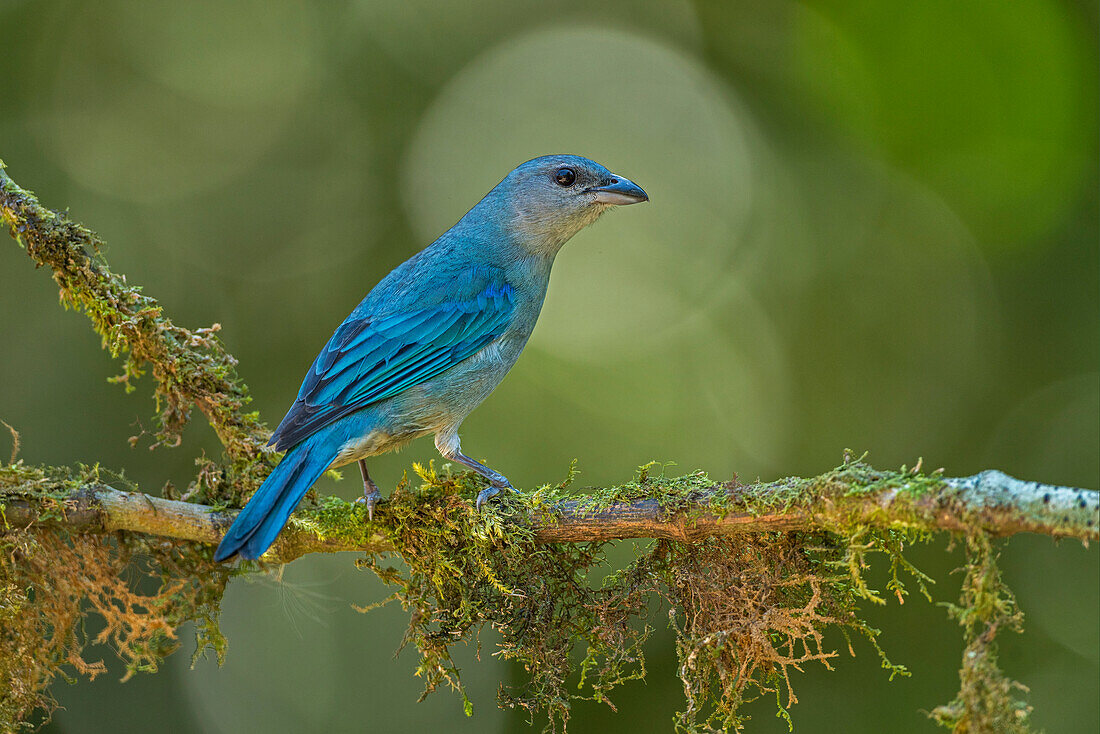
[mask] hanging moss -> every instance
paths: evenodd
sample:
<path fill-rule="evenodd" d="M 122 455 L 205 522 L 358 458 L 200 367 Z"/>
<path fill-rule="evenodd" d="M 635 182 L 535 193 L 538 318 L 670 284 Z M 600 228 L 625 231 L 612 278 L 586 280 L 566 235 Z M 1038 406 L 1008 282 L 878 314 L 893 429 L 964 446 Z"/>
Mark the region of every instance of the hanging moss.
<path fill-rule="evenodd" d="M 881 598 L 863 582 L 864 555 L 879 550 L 895 558 L 895 568 L 916 571 L 899 556 L 905 540 L 896 533 L 852 539 L 827 533 L 758 533 L 709 539 L 693 544 L 658 540 L 631 564 L 594 585 L 589 578 L 605 561 L 605 544 L 537 544 L 528 520 L 533 509 L 563 500 L 564 485 L 543 487 L 530 495 L 513 495 L 487 513 L 475 513 L 470 502 L 482 485 L 474 475 L 451 475 L 417 467 L 422 482 L 417 488 L 404 483 L 378 512 L 376 523 L 387 533 L 406 570 L 370 555 L 358 563 L 397 589 L 392 597 L 411 613 L 404 644 L 413 642 L 422 657 L 416 673 L 425 680 L 425 695 L 443 684 L 460 692 L 468 712 L 472 710 L 449 652 L 454 644 L 477 642 L 486 625 L 501 636 L 495 655 L 522 664 L 527 680 L 515 689 L 502 687 L 497 700 L 502 707 L 522 708 L 552 731 L 565 730 L 575 701 L 592 700 L 612 706 L 616 687 L 646 675 L 644 645 L 655 622 L 649 615 L 655 595 L 669 607 L 668 624 L 674 627 L 687 708 L 675 720 L 680 731 L 740 730 L 746 719 L 741 705 L 764 694 L 775 695 L 782 715 L 797 700 L 790 672 L 811 661 L 829 667 L 838 653 L 823 643 L 830 628 L 863 636 L 892 676 L 908 672 L 889 661 L 877 643 L 878 632 L 859 618 L 860 601 Z M 631 482 L 580 499 L 582 506 L 597 508 L 617 501 L 651 499 L 672 505 L 713 483 L 702 472 L 668 479 L 647 464 Z M 904 592 L 900 580 L 891 580 L 898 595 Z M 579 658 L 572 653 L 579 644 L 587 652 Z"/>
<path fill-rule="evenodd" d="M 945 604 L 949 614 L 964 628 L 965 645 L 960 672 L 961 687 L 958 695 L 952 702 L 935 708 L 930 715 L 932 719 L 960 734 L 1023 734 L 1030 731 L 1027 721 L 1032 709 L 1020 696 L 1028 691 L 1027 687 L 1005 675 L 998 665 L 996 638 L 1001 629 L 1022 633 L 1023 614 L 1017 606 L 1012 592 L 1003 582 L 989 537 L 980 533 L 967 536 L 965 540 L 967 561 L 959 604 Z"/>
<path fill-rule="evenodd" d="M 904 559 L 906 544 L 923 539 L 917 505 L 924 494 L 945 488 L 938 473 L 880 471 L 847 455 L 841 466 L 819 477 L 746 486 L 730 481 L 718 490 L 703 472 L 666 478 L 666 465 L 647 463 L 629 482 L 578 497 L 567 492 L 575 468 L 563 483 L 501 498 L 482 514 L 472 508 L 481 479 L 416 467 L 420 482 L 403 482 L 368 524 L 363 507 L 334 498 L 310 499 L 290 522 L 322 537 L 362 543 L 381 536 L 404 562 L 403 568 L 375 555 L 357 562 L 395 588 L 391 598 L 411 614 L 405 640 L 418 650 L 426 695 L 442 685 L 459 691 L 468 714 L 473 710 L 449 651 L 459 642 L 478 645 L 486 625 L 501 637 L 494 654 L 523 666 L 525 682 L 499 690 L 499 705 L 523 709 L 551 730 L 564 730 L 577 699 L 611 705 L 618 685 L 646 677 L 645 644 L 656 621 L 650 616 L 653 598 L 663 600 L 674 632 L 686 704 L 674 722 L 681 732 L 736 730 L 745 726 L 744 702 L 774 694 L 781 716 L 798 700 L 791 671 L 811 662 L 830 667 L 839 653 L 825 643 L 830 629 L 844 632 L 853 655 L 861 636 L 892 677 L 908 672 L 886 659 L 875 631 L 860 617 L 862 603 L 885 604 L 888 594 L 903 599 L 907 574 L 927 597 L 929 580 Z M 177 629 L 189 620 L 198 628 L 196 656 L 211 648 L 221 660 L 227 646 L 217 627 L 219 603 L 229 577 L 263 567 L 250 563 L 233 570 L 212 562 L 210 547 L 125 533 L 107 535 L 70 533 L 60 527 L 10 525 L 5 515 L 0 530 L 0 730 L 28 727 L 35 710 L 48 714 L 54 705 L 47 688 L 56 679 L 103 674 L 104 662 L 85 657 L 88 644 L 108 642 L 126 665 L 127 674 L 156 671 L 162 658 L 178 648 Z M 156 379 L 156 446 L 176 447 L 193 406 L 203 411 L 225 446 L 225 457 L 199 457 L 197 476 L 182 497 L 214 506 L 240 506 L 274 465 L 263 423 L 247 407 L 251 399 L 214 327 L 190 331 L 171 323 L 157 302 L 108 268 L 95 233 L 46 208 L 7 177 L 0 161 L 0 216 L 28 255 L 53 271 L 63 304 L 86 313 L 110 354 L 125 357 L 119 381 L 128 387 L 147 369 Z M 996 663 L 995 634 L 1003 627 L 1019 630 L 1020 616 L 998 570 L 988 536 L 971 529 L 963 595 L 949 611 L 963 626 L 967 644 L 958 699 L 933 711 L 933 718 L 958 732 L 1025 731 L 1028 708 L 1014 699 L 1023 687 L 1003 676 Z M 655 541 L 629 565 L 594 583 L 594 571 L 605 564 L 607 543 L 538 543 L 530 518 L 547 518 L 567 498 L 593 514 L 621 501 L 653 500 L 664 512 L 702 515 L 759 514 L 797 508 L 822 529 L 707 538 L 695 543 Z M 72 491 L 91 482 L 125 483 L 94 468 L 42 469 L 13 461 L 0 466 L 0 510 L 8 503 L 34 501 L 38 521 L 76 511 Z M 889 559 L 891 574 L 883 595 L 863 578 L 873 553 Z M 883 493 L 893 494 L 890 512 L 867 500 Z M 86 633 L 87 617 L 98 618 L 98 633 Z"/>
<path fill-rule="evenodd" d="M 195 622 L 197 633 L 196 655 L 211 649 L 221 661 L 228 646 L 218 627 L 219 604 L 227 581 L 234 571 L 212 561 L 210 550 L 197 544 L 126 535 L 116 536 L 72 535 L 52 529 L 8 530 L 0 536 L 0 732 L 34 728 L 32 713 L 46 719 L 56 706 L 48 688 L 57 677 L 72 683 L 76 676 L 96 677 L 108 671 L 105 662 L 87 656 L 88 645 L 108 645 L 124 663 L 127 678 L 138 672 L 156 672 L 162 659 L 180 647 L 177 631 L 186 622 Z"/>

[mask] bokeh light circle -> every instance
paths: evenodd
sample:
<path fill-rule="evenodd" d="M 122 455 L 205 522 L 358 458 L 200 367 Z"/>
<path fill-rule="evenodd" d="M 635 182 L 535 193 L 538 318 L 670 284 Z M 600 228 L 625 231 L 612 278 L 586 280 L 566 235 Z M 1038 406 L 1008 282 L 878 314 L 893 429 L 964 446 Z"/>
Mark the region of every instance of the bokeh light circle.
<path fill-rule="evenodd" d="M 607 29 L 558 28 L 507 41 L 470 63 L 443 89 L 424 117 L 407 154 L 402 191 L 412 221 L 425 242 L 437 236 L 515 165 L 534 156 L 556 152 L 581 153 L 638 182 L 650 194 L 651 203 L 610 212 L 599 223 L 576 237 L 557 259 L 550 297 L 554 307 L 545 311 L 535 338 L 545 348 L 568 348 L 591 359 L 643 349 L 644 338 L 686 320 L 728 272 L 753 201 L 753 159 L 742 111 L 698 62 L 659 42 L 637 35 Z M 589 51 L 599 48 L 598 62 Z"/>
<path fill-rule="evenodd" d="M 669 0 L 659 3 L 638 3 L 631 0 L 605 0 L 597 4 L 586 0 L 557 0 L 553 3 L 517 3 L 512 0 L 471 0 L 459 3 L 441 3 L 434 0 L 406 0 L 399 2 L 384 0 L 359 0 L 349 7 L 349 42 L 370 49 L 372 54 L 384 54 L 411 76 L 434 85 L 444 82 L 460 66 L 502 37 L 569 19 L 574 22 L 655 33 L 682 46 L 702 48 L 702 30 L 691 0 Z M 602 59 L 603 49 L 593 47 L 587 51 L 593 60 Z"/>
<path fill-rule="evenodd" d="M 215 188 L 246 169 L 274 146 L 309 82 L 317 48 L 308 7 L 287 1 L 246 6 L 156 4 L 118 0 L 67 9 L 42 44 L 42 86 L 52 91 L 43 95 L 32 127 L 49 157 L 83 187 L 120 199 L 144 203 L 178 199 Z M 239 30 L 243 24 L 252 28 L 243 47 Z M 281 19 L 286 22 L 260 22 L 261 17 Z"/>
<path fill-rule="evenodd" d="M 785 354 L 770 320 L 737 269 L 763 241 L 749 237 L 759 185 L 757 173 L 770 158 L 744 106 L 693 57 L 652 38 L 619 30 L 562 26 L 504 41 L 462 68 L 440 92 L 423 117 L 406 154 L 401 190 L 414 227 L 425 243 L 436 237 L 516 164 L 537 155 L 560 152 L 584 154 L 639 183 L 651 195 L 650 203 L 613 210 L 567 245 L 557 259 L 546 304 L 526 359 L 566 359 L 578 367 L 565 374 L 545 369 L 539 387 L 564 393 L 586 410 L 615 422 L 642 409 L 647 423 L 662 426 L 662 450 L 686 460 L 699 453 L 666 438 L 712 429 L 736 438 L 722 444 L 723 464 L 733 460 L 750 470 L 764 468 L 785 442 L 788 402 Z"/>

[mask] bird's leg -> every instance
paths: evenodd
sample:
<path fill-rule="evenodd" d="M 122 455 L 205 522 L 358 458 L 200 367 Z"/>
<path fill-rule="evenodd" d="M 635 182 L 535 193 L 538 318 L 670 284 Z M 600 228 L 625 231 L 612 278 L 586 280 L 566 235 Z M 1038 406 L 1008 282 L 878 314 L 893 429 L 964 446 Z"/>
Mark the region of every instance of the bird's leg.
<path fill-rule="evenodd" d="M 369 520 L 373 522 L 373 511 L 376 504 L 381 498 L 381 493 L 379 489 L 369 476 L 367 468 L 364 459 L 359 459 L 358 463 L 362 476 L 364 488 L 363 498 L 362 500 L 366 505 Z"/>
<path fill-rule="evenodd" d="M 487 501 L 498 494 L 504 489 L 515 490 L 505 476 L 462 453 L 457 432 L 447 435 L 437 434 L 436 445 L 441 454 L 445 458 L 459 463 L 478 473 L 489 481 L 490 485 L 479 493 L 476 502 L 476 507 L 479 511 Z"/>

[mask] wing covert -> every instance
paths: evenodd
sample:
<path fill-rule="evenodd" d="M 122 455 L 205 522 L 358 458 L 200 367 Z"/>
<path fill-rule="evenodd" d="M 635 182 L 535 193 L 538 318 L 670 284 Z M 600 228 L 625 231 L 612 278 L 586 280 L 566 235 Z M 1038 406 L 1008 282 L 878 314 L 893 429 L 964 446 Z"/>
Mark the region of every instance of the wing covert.
<path fill-rule="evenodd" d="M 378 316 L 356 312 L 339 327 L 314 362 L 301 385 L 296 401 L 272 436 L 270 443 L 280 450 L 289 449 L 317 430 L 343 416 L 429 380 L 476 353 L 503 334 L 510 323 L 515 308 L 513 288 L 502 279 L 482 277 L 476 282 L 458 280 L 455 288 L 461 292 L 435 305 L 420 309 Z"/>

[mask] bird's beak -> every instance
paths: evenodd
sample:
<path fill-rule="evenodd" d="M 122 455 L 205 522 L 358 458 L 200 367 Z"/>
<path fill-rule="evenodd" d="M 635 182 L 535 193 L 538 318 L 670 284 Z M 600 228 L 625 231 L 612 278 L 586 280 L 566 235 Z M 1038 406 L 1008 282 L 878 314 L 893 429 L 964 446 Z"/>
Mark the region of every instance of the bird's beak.
<path fill-rule="evenodd" d="M 589 192 L 594 194 L 596 202 L 612 205 L 628 205 L 648 201 L 648 196 L 645 191 L 627 178 L 613 174 L 605 184 L 589 188 Z"/>

